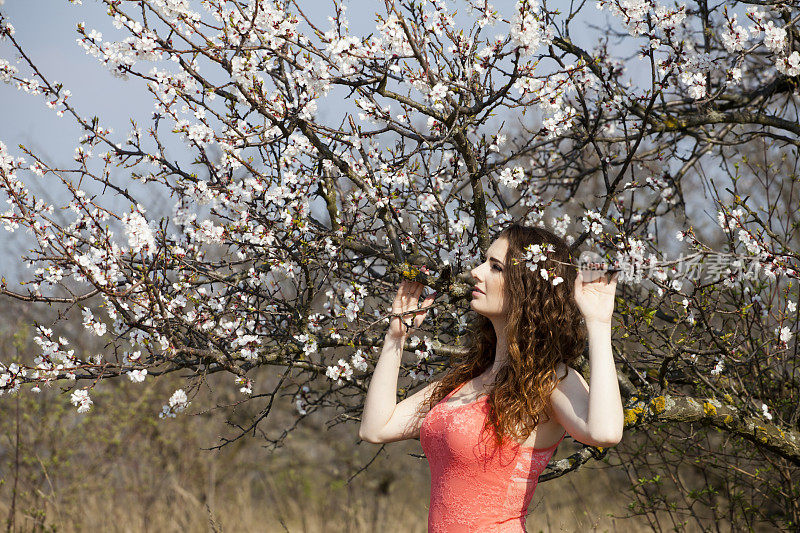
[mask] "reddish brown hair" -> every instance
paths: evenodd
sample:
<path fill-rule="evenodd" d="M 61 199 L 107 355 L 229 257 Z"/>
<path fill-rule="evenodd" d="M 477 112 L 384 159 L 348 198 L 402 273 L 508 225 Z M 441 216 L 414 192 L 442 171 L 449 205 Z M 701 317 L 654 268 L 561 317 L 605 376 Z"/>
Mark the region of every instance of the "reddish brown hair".
<path fill-rule="evenodd" d="M 490 410 L 484 429 L 491 427 L 498 447 L 510 436 L 516 441 L 522 441 L 531 433 L 545 414 L 550 395 L 559 381 L 565 378 L 556 374 L 559 364 L 570 366 L 584 350 L 587 336 L 581 313 L 574 299 L 574 287 L 577 271 L 570 249 L 564 240 L 547 229 L 511 224 L 496 236 L 508 240 L 508 249 L 504 264 L 504 299 L 507 311 L 506 334 L 508 345 L 508 362 L 496 375 L 493 388 L 487 399 Z M 471 322 L 465 344 L 466 352 L 451 359 L 451 369 L 438 383 L 427 403 L 430 409 L 458 386 L 490 369 L 494 361 L 496 337 L 493 325 L 486 317 L 479 315 Z M 553 245 L 554 251 L 546 254 L 547 258 L 537 263 L 535 272 L 528 268 L 524 259 L 525 248 L 532 244 Z M 549 270 L 549 279 L 544 279 L 540 273 L 541 267 Z M 551 281 L 558 275 L 564 281 L 554 286 Z"/>

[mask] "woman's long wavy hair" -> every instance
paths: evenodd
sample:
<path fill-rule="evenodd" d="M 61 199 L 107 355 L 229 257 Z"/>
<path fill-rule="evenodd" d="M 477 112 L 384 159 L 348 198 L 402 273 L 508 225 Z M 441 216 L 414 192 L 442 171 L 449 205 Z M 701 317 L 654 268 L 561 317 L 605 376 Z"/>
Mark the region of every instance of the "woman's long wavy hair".
<path fill-rule="evenodd" d="M 588 337 L 581 313 L 574 299 L 574 287 L 577 271 L 570 249 L 564 240 L 547 229 L 511 224 L 496 236 L 508 240 L 508 249 L 504 264 L 504 299 L 507 316 L 505 332 L 508 344 L 507 364 L 496 375 L 493 388 L 487 400 L 490 409 L 484 429 L 492 427 L 496 446 L 502 446 L 510 436 L 515 442 L 523 441 L 546 415 L 550 396 L 559 381 L 567 377 L 557 375 L 558 364 L 571 365 L 583 352 Z M 479 315 L 471 323 L 467 334 L 466 353 L 452 357 L 450 370 L 435 386 L 427 404 L 429 410 L 457 386 L 480 375 L 493 365 L 497 337 L 489 318 Z M 546 260 L 537 262 L 535 272 L 528 267 L 524 258 L 525 247 L 537 244 L 545 247 L 550 243 L 555 251 L 546 253 Z M 564 281 L 553 286 L 552 280 L 558 275 Z M 541 275 L 541 268 L 548 270 L 548 280 Z"/>

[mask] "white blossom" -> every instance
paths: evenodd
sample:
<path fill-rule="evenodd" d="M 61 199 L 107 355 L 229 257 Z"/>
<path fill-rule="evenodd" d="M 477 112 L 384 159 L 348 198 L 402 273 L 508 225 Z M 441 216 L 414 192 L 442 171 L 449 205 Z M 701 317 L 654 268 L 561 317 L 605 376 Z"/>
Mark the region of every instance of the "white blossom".
<path fill-rule="evenodd" d="M 649 9 L 649 2 L 642 0 L 621 0 L 615 1 L 601 0 L 596 3 L 597 9 L 604 9 L 606 6 L 612 14 L 620 18 L 626 26 L 630 35 L 637 36 L 643 34 L 647 30 L 646 19 Z M 657 14 L 656 21 L 660 20 Z"/>
<path fill-rule="evenodd" d="M 598 234 L 602 233 L 603 229 L 602 215 L 595 211 L 590 210 L 586 210 L 584 214 L 585 216 L 582 222 L 584 229 L 593 233 Z"/>
<path fill-rule="evenodd" d="M 156 243 L 152 228 L 148 222 L 139 211 L 134 211 L 125 215 L 122 220 L 124 227 L 124 231 L 127 237 L 129 245 L 133 251 L 138 253 L 144 250 L 148 256 L 152 256 L 156 248 Z M 141 206 L 137 207 L 142 210 Z"/>
<path fill-rule="evenodd" d="M 498 179 L 502 185 L 515 190 L 523 181 L 525 177 L 524 170 L 519 165 L 512 168 L 506 167 L 498 174 Z"/>
<path fill-rule="evenodd" d="M 352 366 L 357 370 L 364 372 L 368 369 L 368 366 L 365 358 L 364 358 L 362 350 L 359 349 L 352 355 L 351 360 Z"/>
<path fill-rule="evenodd" d="M 300 389 L 299 393 L 295 397 L 296 399 L 295 404 L 299 414 L 303 415 L 307 414 L 305 407 L 307 403 L 306 400 L 306 394 L 311 390 L 307 385 L 303 385 Z"/>
<path fill-rule="evenodd" d="M 352 378 L 353 370 L 348 362 L 340 358 L 337 364 L 338 365 L 328 366 L 326 372 L 326 376 L 331 379 L 336 381 L 338 385 L 342 385 L 342 379 L 349 380 Z"/>
<path fill-rule="evenodd" d="M 81 389 L 79 389 L 74 391 L 71 395 L 70 399 L 71 403 L 77 407 L 78 413 L 85 413 L 89 411 L 93 402 L 89 396 L 88 391 Z"/>
<path fill-rule="evenodd" d="M 789 57 L 781 56 L 776 61 L 776 67 L 779 72 L 791 77 L 800 75 L 800 52 L 794 51 Z"/>
<path fill-rule="evenodd" d="M 565 213 L 560 219 L 553 217 L 550 224 L 555 234 L 563 238 L 565 236 L 571 221 L 571 217 Z"/>
<path fill-rule="evenodd" d="M 4 59 L 0 59 L 0 80 L 7 83 L 11 81 L 11 77 L 18 72 L 18 69 L 12 65 Z"/>
<path fill-rule="evenodd" d="M 238 391 L 244 394 L 251 395 L 252 393 L 253 381 L 247 378 L 243 377 L 237 376 L 234 381 L 235 381 L 236 385 L 241 385 Z"/>
<path fill-rule="evenodd" d="M 697 71 L 685 70 L 679 74 L 678 79 L 681 84 L 686 87 L 690 97 L 696 100 L 705 97 L 707 94 L 707 90 L 705 73 Z"/>
<path fill-rule="evenodd" d="M 142 369 L 140 370 L 133 370 L 128 372 L 127 375 L 131 382 L 139 383 L 144 381 L 147 374 L 147 369 Z"/>
<path fill-rule="evenodd" d="M 544 261 L 548 258 L 546 254 L 555 251 L 554 245 L 550 243 L 546 244 L 547 245 L 535 244 L 527 245 L 524 249 L 523 259 L 526 263 L 526 265 L 531 271 L 536 272 L 538 267 L 537 265 L 540 261 Z"/>
<path fill-rule="evenodd" d="M 552 40 L 552 34 L 542 21 L 543 16 L 538 0 L 518 0 L 514 14 L 511 20 L 510 32 L 512 43 L 519 49 L 521 56 L 533 55 L 541 46 L 549 44 Z"/>
<path fill-rule="evenodd" d="M 433 194 L 429 193 L 423 193 L 419 198 L 419 208 L 423 211 L 433 211 L 437 209 L 438 205 L 436 198 Z"/>
<path fill-rule="evenodd" d="M 732 18 L 728 21 L 727 21 L 720 33 L 720 37 L 723 44 L 728 52 L 733 52 L 743 50 L 748 36 L 747 30 L 743 27 L 737 24 L 737 15 L 733 14 Z"/>
<path fill-rule="evenodd" d="M 783 51 L 786 47 L 786 42 L 787 34 L 786 29 L 775 26 L 773 22 L 769 21 L 764 27 L 765 36 L 764 39 L 764 43 L 767 48 L 773 52 L 778 53 Z"/>
<path fill-rule="evenodd" d="M 669 7 L 658 4 L 654 9 L 653 16 L 656 26 L 661 30 L 667 32 L 673 31 L 682 24 L 686 16 L 686 6 L 682 4 L 678 4 L 674 7 Z"/>
<path fill-rule="evenodd" d="M 746 11 L 748 17 L 752 19 L 754 23 L 750 30 L 752 36 L 757 37 L 761 32 L 761 27 L 763 27 L 766 16 L 766 12 L 762 10 L 759 6 L 752 5 L 745 8 L 745 13 Z"/>
<path fill-rule="evenodd" d="M 87 308 L 83 308 L 82 312 L 83 318 L 83 324 L 85 328 L 93 332 L 96 336 L 102 336 L 106 334 L 107 328 L 104 323 L 94 319 L 93 314 L 91 310 Z"/>
<path fill-rule="evenodd" d="M 413 55 L 413 50 L 409 44 L 402 26 L 396 15 L 393 12 L 385 21 L 384 23 L 380 24 L 377 28 L 381 35 L 382 41 L 387 41 L 386 48 L 388 52 L 399 57 L 407 57 Z"/>
<path fill-rule="evenodd" d="M 308 334 L 304 333 L 299 335 L 295 335 L 294 338 L 303 344 L 303 351 L 306 357 L 310 356 L 317 352 L 317 342 L 315 338 Z"/>
<path fill-rule="evenodd" d="M 418 365 L 424 361 L 428 360 L 433 353 L 432 351 L 433 347 L 433 342 L 428 336 L 424 336 L 421 340 L 415 335 L 411 340 L 411 344 L 416 346 L 415 350 L 416 360 Z"/>
<path fill-rule="evenodd" d="M 779 337 L 782 342 L 787 343 L 792 338 L 793 334 L 788 326 L 783 326 L 783 327 L 775 330 Z"/>
<path fill-rule="evenodd" d="M 183 389 L 177 389 L 172 395 L 169 400 L 169 406 L 173 412 L 182 412 L 189 404 L 188 398 L 186 394 Z"/>

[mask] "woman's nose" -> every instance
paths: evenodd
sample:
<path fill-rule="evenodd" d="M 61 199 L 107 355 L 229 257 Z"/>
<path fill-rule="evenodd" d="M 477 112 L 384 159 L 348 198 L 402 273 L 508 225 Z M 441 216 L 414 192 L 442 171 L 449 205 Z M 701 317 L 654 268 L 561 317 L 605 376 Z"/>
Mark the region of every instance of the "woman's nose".
<path fill-rule="evenodd" d="M 477 281 L 479 281 L 476 275 L 477 267 L 475 268 L 473 268 L 470 272 L 471 277 Z"/>

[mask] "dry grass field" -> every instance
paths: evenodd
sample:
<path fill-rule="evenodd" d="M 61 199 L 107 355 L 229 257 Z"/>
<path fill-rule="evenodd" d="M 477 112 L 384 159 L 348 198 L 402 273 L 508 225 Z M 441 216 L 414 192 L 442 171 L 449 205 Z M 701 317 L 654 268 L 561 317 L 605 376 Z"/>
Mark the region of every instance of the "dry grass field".
<path fill-rule="evenodd" d="M 271 451 L 258 437 L 243 439 L 216 451 L 203 450 L 216 444 L 216 433 L 226 430 L 221 413 L 214 412 L 158 421 L 156 414 L 169 389 L 163 382 L 151 387 L 121 382 L 114 390 L 94 394 L 96 404 L 88 415 L 79 418 L 65 395 L 50 391 L 38 396 L 20 395 L 20 457 L 16 462 L 16 397 L 2 397 L 0 404 L 2 434 L 0 438 L 0 521 L 7 526 L 16 476 L 17 496 L 12 531 L 184 532 L 189 531 L 260 532 L 363 532 L 386 531 L 425 532 L 430 484 L 428 467 L 418 441 L 395 442 L 384 447 L 358 441 L 355 424 L 340 424 L 326 429 L 327 417 L 318 412 L 288 436 L 283 446 Z M 626 509 L 625 479 L 619 471 L 598 462 L 578 472 L 540 485 L 531 504 L 528 531 L 648 531 L 638 519 L 623 519 Z M 276 422 L 292 416 L 288 411 L 276 412 L 275 430 L 285 427 Z M 565 455 L 573 444 L 565 440 L 557 454 Z M 368 469 L 358 471 L 372 460 Z"/>
<path fill-rule="evenodd" d="M 334 410 L 312 412 L 275 450 L 260 436 L 244 438 L 216 450 L 207 449 L 217 444 L 220 435 L 235 435 L 218 406 L 234 403 L 242 398 L 227 376 L 210 376 L 184 415 L 160 421 L 157 415 L 174 389 L 186 386 L 185 376 L 170 375 L 154 378 L 149 376 L 143 385 L 123 380 L 98 386 L 91 392 L 94 404 L 90 412 L 80 416 L 69 402 L 69 394 L 56 386 L 36 394 L 23 390 L 21 394 L 0 396 L 0 529 L 18 532 L 293 532 L 425 532 L 430 490 L 429 470 L 418 441 L 407 441 L 381 446 L 359 441 L 356 422 L 333 424 Z M 594 462 L 578 472 L 540 485 L 531 505 L 527 531 L 650 531 L 641 518 L 626 518 L 628 478 L 618 469 Z M 21 319 L 0 325 L 0 352 L 24 359 L 32 334 Z M 276 398 L 272 414 L 260 429 L 273 440 L 294 422 L 295 414 L 290 395 Z M 243 423 L 267 401 L 261 398 L 227 411 L 234 423 Z M 255 379 L 262 392 L 271 390 L 267 373 Z M 566 439 L 556 457 L 567 455 L 574 444 Z"/>

